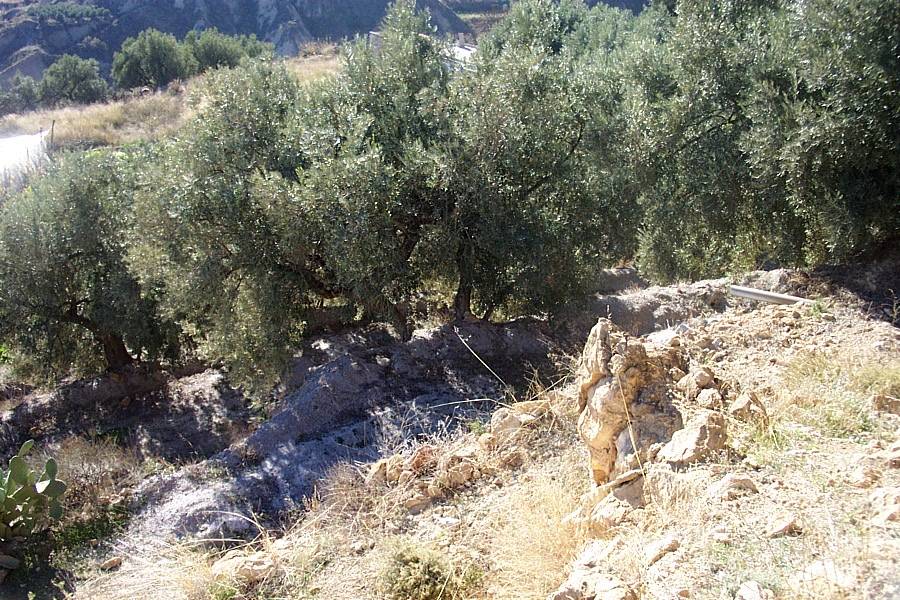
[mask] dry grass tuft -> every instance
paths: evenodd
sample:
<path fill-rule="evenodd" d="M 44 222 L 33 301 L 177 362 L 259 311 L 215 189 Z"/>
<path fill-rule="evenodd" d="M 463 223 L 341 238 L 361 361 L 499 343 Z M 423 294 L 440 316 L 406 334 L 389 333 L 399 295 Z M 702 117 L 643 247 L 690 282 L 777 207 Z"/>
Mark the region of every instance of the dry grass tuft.
<path fill-rule="evenodd" d="M 49 129 L 55 121 L 53 145 L 60 148 L 112 146 L 119 146 L 139 141 L 152 141 L 172 136 L 183 126 L 190 114 L 185 94 L 160 93 L 147 96 L 106 103 L 41 110 L 20 114 L 9 115 L 0 119 L 0 134 L 32 134 Z"/>
<path fill-rule="evenodd" d="M 540 470 L 529 480 L 523 481 L 503 497 L 496 511 L 497 520 L 487 525 L 491 529 L 490 553 L 491 571 L 488 584 L 492 597 L 500 599 L 541 598 L 557 587 L 566 578 L 569 566 L 584 543 L 584 536 L 572 525 L 564 523 L 563 519 L 578 507 L 580 497 L 588 488 L 582 453 L 578 449 L 572 448 L 557 461 L 548 464 L 552 468 Z"/>
<path fill-rule="evenodd" d="M 309 83 L 321 80 L 334 75 L 342 68 L 340 56 L 336 45 L 321 45 L 313 48 L 295 58 L 288 59 L 283 62 L 289 73 L 302 83 Z"/>

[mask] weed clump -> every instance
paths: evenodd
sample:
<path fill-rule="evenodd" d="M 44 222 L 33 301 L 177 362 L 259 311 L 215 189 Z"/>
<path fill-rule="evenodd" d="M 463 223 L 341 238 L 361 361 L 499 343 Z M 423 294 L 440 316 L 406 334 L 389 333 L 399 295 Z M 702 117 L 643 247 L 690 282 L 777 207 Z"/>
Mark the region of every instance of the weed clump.
<path fill-rule="evenodd" d="M 478 571 L 467 569 L 461 572 L 450 561 L 434 550 L 407 542 L 401 542 L 393 549 L 380 577 L 382 592 L 393 600 L 450 600 L 466 597 L 465 592 L 473 588 L 481 578 Z"/>

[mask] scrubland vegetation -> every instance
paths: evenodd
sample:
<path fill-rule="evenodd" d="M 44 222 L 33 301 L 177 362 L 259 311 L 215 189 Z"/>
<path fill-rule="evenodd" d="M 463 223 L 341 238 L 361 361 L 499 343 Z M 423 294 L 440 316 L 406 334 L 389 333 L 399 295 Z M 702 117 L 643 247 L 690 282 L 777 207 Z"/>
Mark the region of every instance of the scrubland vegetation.
<path fill-rule="evenodd" d="M 483 43 L 471 65 L 453 71 L 425 18 L 402 1 L 387 16 L 380 50 L 360 40 L 345 47 L 338 75 L 302 85 L 277 63 L 260 61 L 212 71 L 190 122 L 173 138 L 57 158 L 51 169 L 22 193 L 4 200 L 0 222 L 0 328 L 17 365 L 45 377 L 119 367 L 137 361 L 178 362 L 194 357 L 227 366 L 237 381 L 257 384 L 273 380 L 303 332 L 323 325 L 322 314 L 342 315 L 335 324 L 386 318 L 406 333 L 410 303 L 424 291 L 439 290 L 456 318 L 497 318 L 549 312 L 581 296 L 599 267 L 630 259 L 655 280 L 702 277 L 763 264 L 812 265 L 849 259 L 896 241 L 898 228 L 898 4 L 879 0 L 654 4 L 639 15 L 573 1 L 521 0 Z"/>

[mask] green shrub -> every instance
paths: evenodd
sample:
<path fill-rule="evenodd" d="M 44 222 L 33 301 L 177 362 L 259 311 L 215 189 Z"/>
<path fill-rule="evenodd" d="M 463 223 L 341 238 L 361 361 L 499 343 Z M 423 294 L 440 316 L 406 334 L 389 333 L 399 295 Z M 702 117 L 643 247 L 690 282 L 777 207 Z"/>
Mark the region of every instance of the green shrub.
<path fill-rule="evenodd" d="M 275 51 L 271 44 L 260 41 L 253 35 L 232 36 L 220 33 L 216 28 L 203 30 L 199 33 L 193 30 L 187 34 L 183 43 L 196 60 L 200 72 L 219 67 L 235 67 L 246 58 L 253 59 L 271 56 Z"/>
<path fill-rule="evenodd" d="M 39 85 L 41 101 L 48 105 L 54 105 L 65 102 L 72 103 L 90 103 L 104 100 L 108 94 L 108 88 L 107 84 L 100 75 L 98 61 L 91 59 L 83 59 L 73 55 L 64 55 L 47 68 Z"/>
<path fill-rule="evenodd" d="M 57 478 L 57 463 L 51 458 L 47 460 L 42 470 L 36 471 L 29 467 L 25 459 L 33 447 L 34 442 L 30 440 L 25 442 L 17 454 L 10 459 L 7 470 L 0 471 L 0 541 L 9 541 L 17 537 L 27 537 L 36 532 L 46 525 L 49 519 L 58 520 L 62 515 L 62 507 L 59 501 L 66 490 L 66 484 Z"/>
<path fill-rule="evenodd" d="M 187 47 L 179 43 L 174 36 L 151 28 L 143 31 L 135 37 L 126 39 L 123 43 L 120 51 L 115 53 L 113 60 L 111 74 L 116 86 L 123 90 L 143 86 L 161 87 L 174 80 L 187 78 L 197 72 L 197 62 Z"/>
<path fill-rule="evenodd" d="M 9 198 L 0 209 L 0 336 L 11 350 L 18 368 L 39 379 L 69 375 L 74 370 L 92 374 L 105 368 L 118 369 L 139 359 L 175 358 L 177 351 L 177 329 L 157 317 L 155 290 L 142 288 L 125 263 L 125 244 L 132 194 L 136 186 L 134 166 L 147 158 L 143 153 L 132 163 L 125 153 L 94 151 L 88 154 L 63 156 L 44 175 L 23 191 Z"/>
<path fill-rule="evenodd" d="M 387 563 L 383 568 L 380 575 L 380 583 L 383 593 L 393 600 L 454 600 L 468 597 L 467 592 L 477 585 L 480 578 L 480 572 L 472 568 L 462 574 L 444 557 L 432 549 L 419 547 L 407 542 L 401 542 L 391 553 Z"/>

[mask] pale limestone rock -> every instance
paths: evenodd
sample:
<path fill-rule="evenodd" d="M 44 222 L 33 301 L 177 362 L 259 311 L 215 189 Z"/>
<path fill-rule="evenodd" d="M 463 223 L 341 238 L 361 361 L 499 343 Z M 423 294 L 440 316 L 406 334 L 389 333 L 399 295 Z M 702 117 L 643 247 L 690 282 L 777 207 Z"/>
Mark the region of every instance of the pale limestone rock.
<path fill-rule="evenodd" d="M 687 424 L 684 428 L 674 433 L 671 440 L 662 448 L 657 456 L 658 460 L 671 463 L 675 465 L 687 465 L 702 459 L 713 453 L 725 449 L 727 438 L 725 418 L 719 413 L 705 410 L 696 414 Z"/>
<path fill-rule="evenodd" d="M 271 557 L 262 551 L 249 554 L 245 554 L 241 551 L 232 551 L 214 563 L 211 568 L 211 573 L 215 581 L 240 581 L 249 585 L 264 580 L 274 574 L 277 569 L 277 565 Z"/>
<path fill-rule="evenodd" d="M 637 600 L 636 596 L 632 590 L 620 580 L 608 574 L 604 566 L 611 558 L 623 550 L 620 538 L 616 538 L 609 542 L 597 540 L 588 544 L 575 561 L 570 575 L 557 591 L 548 595 L 548 600 Z"/>
<path fill-rule="evenodd" d="M 834 597 L 836 592 L 846 592 L 856 587 L 856 578 L 837 566 L 832 560 L 817 560 L 795 575 L 791 581 L 791 586 L 797 593 L 805 593 L 807 597 L 816 594 L 820 594 L 824 597 Z"/>
<path fill-rule="evenodd" d="M 734 402 L 732 402 L 728 409 L 729 414 L 739 419 L 747 421 L 759 421 L 766 422 L 768 418 L 765 406 L 753 392 L 742 392 Z"/>
<path fill-rule="evenodd" d="M 496 436 L 491 433 L 483 433 L 478 439 L 478 443 L 480 448 L 485 452 L 490 452 L 497 448 L 498 441 Z"/>
<path fill-rule="evenodd" d="M 418 514 L 425 510 L 431 506 L 431 498 L 424 494 L 418 493 L 404 501 L 404 507 L 412 514 Z"/>
<path fill-rule="evenodd" d="M 665 537 L 649 544 L 645 549 L 644 554 L 645 562 L 648 567 L 654 564 L 667 554 L 673 552 L 679 548 L 681 544 L 679 539 L 673 534 L 670 534 Z"/>
<path fill-rule="evenodd" d="M 474 478 L 475 468 L 472 462 L 466 461 L 462 461 L 447 470 L 447 475 L 448 483 L 451 488 L 455 488 L 463 485 Z"/>
<path fill-rule="evenodd" d="M 750 580 L 742 583 L 736 593 L 734 600 L 774 600 L 775 597 L 772 591 L 762 586 L 757 582 Z"/>
<path fill-rule="evenodd" d="M 716 409 L 721 407 L 723 403 L 723 399 L 722 396 L 718 390 L 711 388 L 701 390 L 697 397 L 697 402 L 700 407 L 711 409 Z"/>
<path fill-rule="evenodd" d="M 681 418 L 667 396 L 667 376 L 670 369 L 684 364 L 684 360 L 678 348 L 660 348 L 649 346 L 616 332 L 608 320 L 600 319 L 592 331 L 584 350 L 579 368 L 578 399 L 581 411 L 578 422 L 578 432 L 589 448 L 592 474 L 595 483 L 603 484 L 618 472 L 632 468 L 638 455 L 644 460 L 650 447 L 654 444 L 668 440 L 672 433 L 680 427 Z"/>
<path fill-rule="evenodd" d="M 404 468 L 416 475 L 418 475 L 428 470 L 436 464 L 437 460 L 437 452 L 433 445 L 426 444 L 419 446 L 405 462 Z"/>
<path fill-rule="evenodd" d="M 754 481 L 748 475 L 733 473 L 729 473 L 719 481 L 710 487 L 707 494 L 712 498 L 725 501 L 733 500 L 742 495 L 758 493 L 758 489 Z"/>
<path fill-rule="evenodd" d="M 686 374 L 676 382 L 676 389 L 688 400 L 692 400 L 696 398 L 700 391 L 700 389 L 697 385 L 695 380 L 691 374 Z"/>
<path fill-rule="evenodd" d="M 643 507 L 645 503 L 643 492 L 644 480 L 640 470 L 633 470 L 622 475 L 611 482 L 598 487 L 584 495 L 581 500 L 581 507 L 566 518 L 567 521 L 578 525 L 587 527 L 592 533 L 599 534 L 621 523 L 637 508 Z"/>
<path fill-rule="evenodd" d="M 773 518 L 767 525 L 765 531 L 765 536 L 769 538 L 774 538 L 792 535 L 798 535 L 802 532 L 802 528 L 799 523 L 796 516 L 792 514 L 785 514 Z"/>
<path fill-rule="evenodd" d="M 493 413 L 491 420 L 491 433 L 496 439 L 499 444 L 503 444 L 515 438 L 524 425 L 520 417 L 511 410 L 507 408 L 500 408 Z"/>
<path fill-rule="evenodd" d="M 714 376 L 711 370 L 707 367 L 703 367 L 690 372 L 698 388 L 703 389 L 707 388 L 714 384 Z"/>

